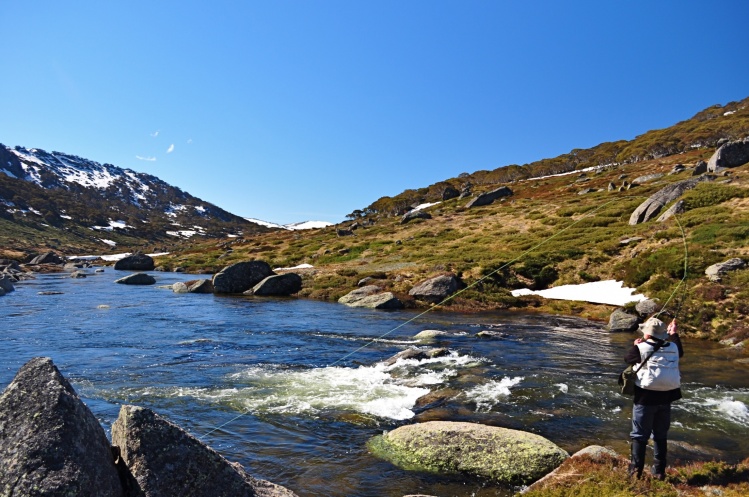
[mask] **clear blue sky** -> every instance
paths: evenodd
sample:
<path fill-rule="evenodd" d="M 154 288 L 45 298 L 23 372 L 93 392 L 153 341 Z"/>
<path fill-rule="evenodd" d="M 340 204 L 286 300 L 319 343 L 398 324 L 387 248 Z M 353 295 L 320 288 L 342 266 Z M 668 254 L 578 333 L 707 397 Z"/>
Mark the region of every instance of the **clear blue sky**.
<path fill-rule="evenodd" d="M 669 126 L 707 107 L 749 97 L 749 2 L 744 0 L 709 2 L 683 1 L 578 2 L 278 0 L 256 1 L 0 2 L 0 143 L 64 152 L 149 173 L 239 215 L 284 223 L 313 219 L 335 221 L 383 196 L 426 185 L 466 172 L 528 162 Z"/>

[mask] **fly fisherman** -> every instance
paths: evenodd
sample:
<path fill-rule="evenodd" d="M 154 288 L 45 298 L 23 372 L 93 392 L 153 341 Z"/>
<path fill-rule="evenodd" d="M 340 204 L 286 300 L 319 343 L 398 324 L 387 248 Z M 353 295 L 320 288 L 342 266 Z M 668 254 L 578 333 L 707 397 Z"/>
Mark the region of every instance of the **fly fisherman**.
<path fill-rule="evenodd" d="M 651 316 L 642 326 L 640 330 L 644 336 L 635 340 L 634 344 L 625 356 L 625 362 L 636 367 L 646 359 L 646 363 L 639 369 L 635 383 L 634 405 L 632 419 L 630 476 L 642 477 L 648 440 L 652 434 L 654 442 L 654 463 L 652 467 L 652 475 L 662 481 L 665 477 L 667 449 L 667 436 L 671 419 L 671 402 L 681 398 L 679 360 L 683 355 L 683 348 L 677 330 L 675 318 L 667 327 L 661 320 Z"/>

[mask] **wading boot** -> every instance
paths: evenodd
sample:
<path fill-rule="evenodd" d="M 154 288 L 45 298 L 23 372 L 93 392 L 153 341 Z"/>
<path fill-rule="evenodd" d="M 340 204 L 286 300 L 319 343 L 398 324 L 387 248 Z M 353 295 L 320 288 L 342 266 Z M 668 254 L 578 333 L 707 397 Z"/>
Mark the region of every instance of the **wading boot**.
<path fill-rule="evenodd" d="M 643 471 L 645 459 L 645 454 L 647 446 L 647 441 L 643 441 L 632 439 L 631 444 L 631 461 L 629 467 L 629 476 L 639 478 L 641 477 Z"/>
<path fill-rule="evenodd" d="M 651 469 L 652 476 L 661 481 L 665 479 L 666 460 L 667 452 L 667 440 L 654 440 L 654 463 Z"/>

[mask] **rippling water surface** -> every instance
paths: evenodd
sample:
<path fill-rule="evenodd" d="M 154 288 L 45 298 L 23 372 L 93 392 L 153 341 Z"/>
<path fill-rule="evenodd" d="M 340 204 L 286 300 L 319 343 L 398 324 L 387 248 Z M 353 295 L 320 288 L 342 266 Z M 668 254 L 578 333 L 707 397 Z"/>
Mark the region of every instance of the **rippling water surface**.
<path fill-rule="evenodd" d="M 398 496 L 416 492 L 440 496 L 508 496 L 512 490 L 475 479 L 407 472 L 369 455 L 365 444 L 371 437 L 403 424 L 429 420 L 473 421 L 539 433 L 571 452 L 593 443 L 608 445 L 626 453 L 631 402 L 616 393 L 615 380 L 633 335 L 608 335 L 599 324 L 571 318 L 499 313 L 472 315 L 433 312 L 388 334 L 415 314 L 354 309 L 336 304 L 294 299 L 268 299 L 179 294 L 155 286 L 131 287 L 112 283 L 124 274 L 110 269 L 77 281 L 62 275 L 48 275 L 17 286 L 17 291 L 0 298 L 3 346 L 0 350 L 0 388 L 10 382 L 20 366 L 34 356 L 50 356 L 108 430 L 122 404 L 147 406 L 191 432 L 232 460 L 241 462 L 254 476 L 287 486 L 302 496 Z M 749 456 L 749 368 L 734 362 L 732 354 L 709 343 L 685 341 L 686 354 L 682 365 L 685 399 L 674 404 L 671 453 L 674 458 L 739 460 Z M 388 366 L 381 362 L 408 347 L 448 347 L 449 355 L 429 360 L 402 360 Z M 412 336 L 428 328 L 448 332 L 427 344 L 416 342 Z M 159 286 L 197 277 L 155 272 Z M 494 339 L 479 339 L 474 335 L 483 329 L 497 332 Z M 52 290 L 60 295 L 38 295 Z"/>

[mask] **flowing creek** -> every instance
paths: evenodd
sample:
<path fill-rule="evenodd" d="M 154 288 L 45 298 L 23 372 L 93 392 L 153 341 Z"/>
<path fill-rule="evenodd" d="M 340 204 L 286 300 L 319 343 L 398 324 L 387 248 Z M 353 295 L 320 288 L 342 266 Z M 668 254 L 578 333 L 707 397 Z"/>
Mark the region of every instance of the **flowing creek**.
<path fill-rule="evenodd" d="M 320 496 L 400 497 L 408 493 L 468 497 L 510 495 L 513 491 L 478 479 L 407 472 L 370 455 L 365 444 L 371 437 L 403 424 L 429 420 L 471 421 L 530 431 L 547 437 L 571 453 L 591 443 L 604 444 L 626 454 L 631 400 L 617 394 L 616 377 L 624 365 L 622 358 L 635 334 L 610 335 L 598 324 L 574 318 L 527 314 L 491 313 L 478 314 L 432 313 L 377 339 L 414 316 L 410 311 L 388 312 L 349 308 L 338 304 L 296 299 L 268 299 L 172 293 L 164 288 L 116 285 L 113 280 L 124 275 L 109 268 L 85 279 L 70 279 L 67 274 L 47 275 L 17 285 L 17 291 L 0 298 L 3 346 L 0 350 L 0 389 L 5 387 L 24 363 L 34 356 L 50 356 L 108 431 L 123 403 L 148 407 L 184 428 L 232 460 L 242 463 L 252 475 L 286 486 L 303 497 Z M 684 399 L 674 404 L 670 459 L 723 459 L 733 462 L 749 457 L 749 366 L 734 362 L 735 354 L 711 343 L 686 339 L 682 367 Z M 449 348 L 447 357 L 422 361 L 405 360 L 388 367 L 381 363 L 403 349 L 427 346 Z M 193 275 L 155 273 L 158 286 L 197 278 Z M 429 328 L 448 332 L 427 344 L 416 342 L 412 336 Z M 493 339 L 480 339 L 474 335 L 483 329 L 498 332 Z M 427 403 L 416 399 L 433 391 Z M 43 291 L 63 292 L 57 295 L 38 295 Z"/>

